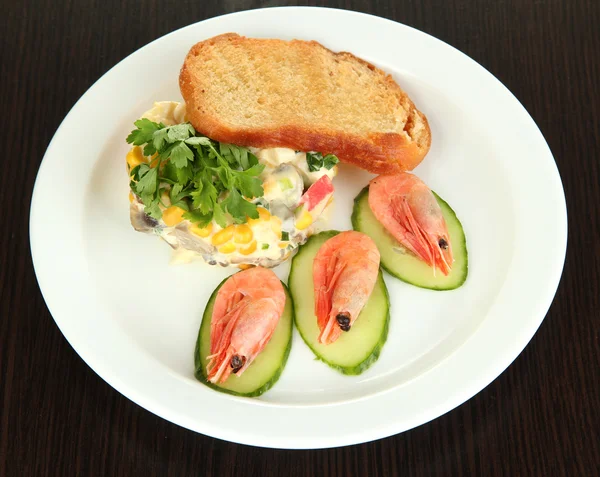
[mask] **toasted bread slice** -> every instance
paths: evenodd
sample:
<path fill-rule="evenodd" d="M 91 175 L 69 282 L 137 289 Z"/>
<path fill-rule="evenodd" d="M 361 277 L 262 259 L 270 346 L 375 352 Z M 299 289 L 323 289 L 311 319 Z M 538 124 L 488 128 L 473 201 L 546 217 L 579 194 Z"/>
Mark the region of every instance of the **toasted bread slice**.
<path fill-rule="evenodd" d="M 179 77 L 180 87 L 191 123 L 198 131 L 217 141 L 262 148 L 280 147 L 334 154 L 341 160 L 375 173 L 391 173 L 415 168 L 428 152 L 431 140 L 430 130 L 425 115 L 419 111 L 390 75 L 347 52 L 334 53 L 315 41 L 264 39 L 246 38 L 230 32 L 193 45 L 186 58 Z"/>

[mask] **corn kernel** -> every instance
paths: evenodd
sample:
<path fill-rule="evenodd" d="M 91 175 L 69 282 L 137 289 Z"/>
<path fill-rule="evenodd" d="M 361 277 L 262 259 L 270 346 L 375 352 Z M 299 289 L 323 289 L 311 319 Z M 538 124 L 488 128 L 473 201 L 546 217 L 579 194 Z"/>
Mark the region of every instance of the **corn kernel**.
<path fill-rule="evenodd" d="M 129 201 L 131 204 L 134 200 L 134 197 L 132 192 L 129 192 Z"/>
<path fill-rule="evenodd" d="M 254 265 L 250 264 L 240 264 L 239 263 L 238 268 L 242 270 L 246 270 L 254 267 Z"/>
<path fill-rule="evenodd" d="M 257 208 L 257 209 L 259 216 L 260 219 L 265 220 L 265 221 L 270 219 L 271 215 L 269 211 L 267 209 L 260 207 Z"/>
<path fill-rule="evenodd" d="M 190 227 L 190 231 L 195 234 L 201 237 L 205 238 L 209 236 L 212 232 L 213 227 L 213 223 L 211 221 L 206 227 L 202 228 L 199 227 L 194 225 Z"/>
<path fill-rule="evenodd" d="M 252 253 L 256 250 L 257 246 L 257 244 L 256 240 L 253 240 L 247 247 L 239 249 L 239 252 L 244 255 L 248 255 Z"/>
<path fill-rule="evenodd" d="M 262 221 L 267 221 L 270 219 L 271 215 L 269 211 L 264 208 L 260 207 L 257 207 L 257 211 L 259 215 L 259 219 L 248 219 L 248 225 L 252 227 L 253 226 L 257 225 Z"/>
<path fill-rule="evenodd" d="M 283 249 L 287 247 L 288 243 L 289 242 L 280 242 L 279 244 L 279 248 Z"/>
<path fill-rule="evenodd" d="M 176 206 L 172 206 L 164 210 L 162 218 L 167 226 L 172 227 L 178 224 L 183 221 L 183 215 L 186 211 Z"/>
<path fill-rule="evenodd" d="M 297 229 L 301 230 L 305 229 L 311 225 L 313 221 L 312 215 L 308 212 L 306 211 L 302 211 L 299 218 L 297 219 L 295 224 Z"/>
<path fill-rule="evenodd" d="M 139 165 L 146 162 L 146 159 L 142 152 L 142 149 L 138 146 L 133 146 L 126 156 L 126 161 L 130 169 L 130 170 Z"/>
<path fill-rule="evenodd" d="M 229 241 L 233 237 L 234 227 L 232 224 L 216 233 L 212 238 L 212 245 L 218 246 L 223 244 Z"/>
<path fill-rule="evenodd" d="M 281 219 L 278 218 L 280 217 L 272 216 L 270 222 L 271 228 L 277 237 L 278 240 L 282 239 L 281 238 L 281 223 L 282 225 Z"/>
<path fill-rule="evenodd" d="M 234 242 L 240 244 L 246 244 L 250 243 L 253 237 L 253 233 L 251 229 L 248 225 L 236 225 L 234 233 Z"/>
<path fill-rule="evenodd" d="M 223 245 L 217 250 L 221 253 L 226 254 L 228 254 L 234 252 L 236 249 L 236 245 L 230 242 Z"/>

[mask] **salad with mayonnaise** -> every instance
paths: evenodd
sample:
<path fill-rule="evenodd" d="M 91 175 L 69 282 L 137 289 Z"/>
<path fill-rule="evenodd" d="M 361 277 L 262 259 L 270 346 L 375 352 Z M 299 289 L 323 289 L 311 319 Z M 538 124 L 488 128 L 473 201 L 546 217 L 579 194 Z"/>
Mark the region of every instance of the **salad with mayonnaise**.
<path fill-rule="evenodd" d="M 196 132 L 186 118 L 185 103 L 158 102 L 135 123 L 136 128 L 126 139 L 133 146 L 126 156 L 127 168 L 130 178 L 130 219 L 135 230 L 158 235 L 174 249 L 174 261 L 183 262 L 199 257 L 211 265 L 272 267 L 285 260 L 316 231 L 328 215 L 333 198 L 333 178 L 337 172 L 337 157 L 316 152 L 303 152 L 285 148 L 256 149 L 216 142 Z"/>

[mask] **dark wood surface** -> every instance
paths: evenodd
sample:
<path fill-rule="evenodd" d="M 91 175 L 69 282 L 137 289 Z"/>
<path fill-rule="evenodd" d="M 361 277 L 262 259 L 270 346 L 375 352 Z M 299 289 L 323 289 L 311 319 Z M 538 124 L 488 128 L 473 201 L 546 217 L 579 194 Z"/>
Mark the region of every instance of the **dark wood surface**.
<path fill-rule="evenodd" d="M 526 107 L 546 137 L 562 175 L 569 212 L 569 246 L 562 282 L 550 311 L 535 337 L 515 362 L 485 390 L 452 412 L 409 432 L 375 442 L 331 450 L 281 451 L 241 446 L 192 433 L 151 414 L 120 395 L 96 375 L 73 351 L 52 320 L 36 283 L 29 248 L 28 224 L 31 193 L 40 160 L 58 125 L 79 97 L 108 69 L 141 46 L 179 27 L 227 12 L 288 3 L 284 1 L 235 0 L 125 1 L 116 0 L 18 1 L 2 0 L 0 11 L 0 109 L 2 157 L 0 189 L 0 476 L 238 476 L 559 476 L 600 476 L 600 343 L 600 185 L 600 2 L 593 0 L 355 0 L 309 3 L 362 11 L 397 20 L 431 34 L 462 50 L 497 76 Z"/>

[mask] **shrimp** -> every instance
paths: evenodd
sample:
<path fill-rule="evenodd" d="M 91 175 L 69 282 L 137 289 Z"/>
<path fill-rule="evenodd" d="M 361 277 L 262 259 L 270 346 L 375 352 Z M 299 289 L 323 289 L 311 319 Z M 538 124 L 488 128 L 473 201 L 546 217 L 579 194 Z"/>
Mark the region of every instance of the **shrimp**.
<path fill-rule="evenodd" d="M 210 352 L 207 368 L 207 380 L 213 383 L 225 382 L 231 373 L 241 375 L 268 343 L 283 313 L 286 297 L 282 284 L 273 271 L 260 267 L 255 267 L 234 274 L 225 282 L 218 292 L 215 302 L 211 319 Z"/>
<path fill-rule="evenodd" d="M 451 271 L 453 260 L 450 238 L 441 209 L 431 190 L 416 176 L 406 172 L 388 176 L 378 176 L 370 182 L 369 193 L 369 205 L 376 218 L 395 239 L 407 249 L 433 268 L 434 275 L 437 266 L 445 276 Z"/>
<path fill-rule="evenodd" d="M 380 254 L 373 240 L 365 234 L 354 231 L 346 231 L 332 237 L 323 244 L 316 255 L 313 264 L 313 273 L 315 304 L 315 313 L 320 331 L 319 342 L 325 344 L 333 343 L 338 339 L 342 331 L 349 331 L 361 312 L 372 292 L 379 273 Z"/>

